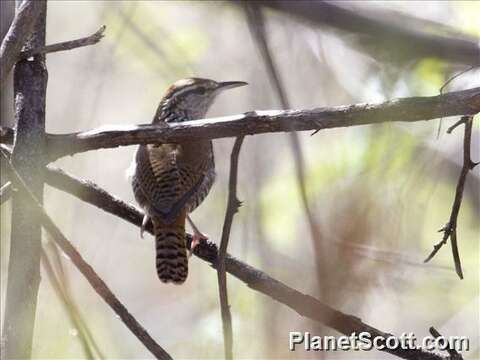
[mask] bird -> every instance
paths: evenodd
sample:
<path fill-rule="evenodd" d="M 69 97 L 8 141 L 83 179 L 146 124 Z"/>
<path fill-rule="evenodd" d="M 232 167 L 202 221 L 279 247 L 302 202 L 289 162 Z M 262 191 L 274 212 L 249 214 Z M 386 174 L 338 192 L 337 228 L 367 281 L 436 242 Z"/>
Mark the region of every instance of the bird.
<path fill-rule="evenodd" d="M 209 238 L 200 232 L 188 215 L 200 205 L 208 194 L 215 180 L 215 165 L 212 140 L 207 139 L 196 139 L 174 143 L 170 143 L 139 145 L 133 160 L 131 183 L 135 199 L 145 213 L 140 232 L 141 238 L 149 219 L 152 223 L 155 240 L 157 277 L 164 283 L 183 284 L 188 274 L 188 258 L 191 253 L 187 255 L 185 223 L 188 221 L 194 233 L 190 251 L 203 239 Z M 167 90 L 160 102 L 154 117 L 152 124 L 160 126 L 168 126 L 173 123 L 203 119 L 217 95 L 225 90 L 247 85 L 244 81 L 234 81 L 218 82 L 213 80 L 200 78 L 187 78 L 175 82 Z"/>

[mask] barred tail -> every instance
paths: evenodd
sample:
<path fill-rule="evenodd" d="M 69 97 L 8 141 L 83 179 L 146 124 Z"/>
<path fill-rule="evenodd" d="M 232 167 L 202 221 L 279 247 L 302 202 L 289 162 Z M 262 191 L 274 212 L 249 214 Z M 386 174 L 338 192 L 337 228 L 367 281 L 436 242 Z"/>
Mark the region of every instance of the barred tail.
<path fill-rule="evenodd" d="M 158 276 L 161 281 L 165 283 L 171 282 L 177 284 L 181 284 L 186 280 L 188 273 L 188 262 L 186 244 L 185 224 L 174 223 L 165 225 L 155 224 L 154 220 L 155 234 L 156 258 L 156 267 Z"/>

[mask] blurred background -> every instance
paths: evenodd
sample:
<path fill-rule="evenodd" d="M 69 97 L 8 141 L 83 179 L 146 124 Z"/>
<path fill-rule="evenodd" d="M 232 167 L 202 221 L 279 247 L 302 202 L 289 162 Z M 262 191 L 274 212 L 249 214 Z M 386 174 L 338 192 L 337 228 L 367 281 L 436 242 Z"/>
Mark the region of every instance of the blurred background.
<path fill-rule="evenodd" d="M 228 252 L 302 292 L 307 293 L 388 333 L 414 332 L 419 337 L 426 336 L 433 325 L 444 335 L 464 335 L 470 338 L 470 352 L 464 354 L 466 359 L 480 359 L 479 300 L 480 166 L 469 175 L 458 223 L 459 246 L 465 277 L 462 282 L 455 273 L 449 244 L 443 248 L 429 265 L 422 262 L 442 235 L 437 232 L 448 220 L 462 163 L 463 127 L 448 135 L 444 131 L 459 118 L 446 118 L 440 121 L 389 124 L 320 131 L 317 135 L 298 133 L 305 160 L 306 189 L 318 234 L 313 238 L 303 207 L 296 176 L 291 143 L 287 134 L 269 134 L 246 137 L 240 157 L 238 196 L 244 203 L 234 221 Z M 107 28 L 105 38 L 95 46 L 48 55 L 47 131 L 53 134 L 80 131 L 103 126 L 149 123 L 166 88 L 177 79 L 194 76 L 224 81 L 243 80 L 251 85 L 221 94 L 209 113 L 210 117 L 281 108 L 241 6 L 232 2 L 134 1 L 52 1 L 48 2 L 47 44 L 79 38 L 95 32 L 103 23 Z M 189 278 L 183 286 L 164 285 L 155 277 L 153 237 L 140 238 L 138 228 L 46 185 L 45 200 L 48 213 L 134 316 L 175 359 L 211 359 L 224 357 L 216 272 L 201 260 L 191 257 Z M 310 23 L 285 12 L 264 8 L 266 38 L 292 108 L 301 109 L 365 102 L 378 102 L 395 97 L 437 95 L 447 79 L 468 66 L 420 56 L 390 42 L 371 42 L 363 37 Z M 289 352 L 288 331 L 309 331 L 317 335 L 339 334 L 304 318 L 288 308 L 252 290 L 234 278 L 228 277 L 234 336 L 234 357 L 240 359 L 314 358 L 331 359 L 382 359 L 389 356 L 378 352 Z M 152 357 L 93 290 L 67 258 L 60 257 L 68 287 L 103 357 L 131 359 Z M 398 22 L 415 15 L 412 29 L 441 34 L 455 30 L 473 38 L 480 36 L 480 3 L 472 1 L 388 2 L 341 2 L 342 6 L 379 15 L 391 10 Z M 86 358 L 79 335 L 42 268 L 33 354 L 34 358 Z M 135 202 L 125 174 L 136 147 L 124 147 L 80 154 L 57 161 L 56 165 L 82 178 L 89 179 L 127 202 Z M 210 196 L 191 216 L 212 241 L 219 242 L 226 205 L 229 161 L 232 138 L 214 141 L 218 177 Z M 2 301 L 5 295 L 10 233 L 10 203 L 1 207 L 1 279 Z M 1 125 L 13 126 L 13 91 L 6 85 L 2 91 Z M 452 81 L 446 92 L 480 85 L 478 68 Z M 2 1 L 2 38 L 13 11 L 13 1 Z M 472 160 L 480 160 L 478 118 L 474 124 Z"/>

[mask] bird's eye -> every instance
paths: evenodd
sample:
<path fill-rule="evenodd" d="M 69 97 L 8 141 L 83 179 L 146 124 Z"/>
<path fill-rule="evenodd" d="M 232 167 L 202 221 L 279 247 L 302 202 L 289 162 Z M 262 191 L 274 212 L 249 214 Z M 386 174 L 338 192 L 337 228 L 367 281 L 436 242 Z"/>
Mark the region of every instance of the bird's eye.
<path fill-rule="evenodd" d="M 206 92 L 207 91 L 205 87 L 199 87 L 197 91 L 200 95 L 204 95 Z"/>

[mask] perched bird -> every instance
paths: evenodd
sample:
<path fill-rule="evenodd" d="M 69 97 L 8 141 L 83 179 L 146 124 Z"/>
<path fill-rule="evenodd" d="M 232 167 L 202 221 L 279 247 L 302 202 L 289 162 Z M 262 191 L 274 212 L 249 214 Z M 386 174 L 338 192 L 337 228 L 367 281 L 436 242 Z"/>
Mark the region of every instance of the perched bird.
<path fill-rule="evenodd" d="M 194 231 L 192 250 L 201 238 L 207 238 L 196 227 L 188 216 L 205 198 L 213 184 L 215 176 L 213 147 L 211 140 L 199 139 L 180 143 L 140 145 L 136 153 L 133 166 L 132 186 L 135 197 L 145 214 L 141 230 L 141 236 L 149 218 L 152 222 L 155 236 L 156 256 L 156 266 L 159 279 L 163 282 L 184 283 L 188 273 L 188 262 L 186 244 L 185 222 L 188 220 Z M 190 78 L 177 81 L 169 88 L 160 103 L 154 118 L 153 124 L 166 126 L 170 123 L 194 120 L 203 118 L 216 97 L 221 91 L 245 85 L 245 82 L 218 82 L 208 79 Z"/>

